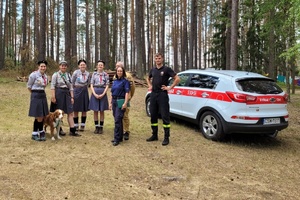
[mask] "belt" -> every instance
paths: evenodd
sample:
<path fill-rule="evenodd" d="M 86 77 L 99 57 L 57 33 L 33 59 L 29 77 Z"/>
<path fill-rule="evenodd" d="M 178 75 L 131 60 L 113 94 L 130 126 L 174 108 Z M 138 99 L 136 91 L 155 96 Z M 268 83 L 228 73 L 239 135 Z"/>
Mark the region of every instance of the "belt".
<path fill-rule="evenodd" d="M 92 87 L 99 88 L 105 88 L 107 86 L 94 86 Z"/>
<path fill-rule="evenodd" d="M 83 88 L 88 86 L 85 85 L 83 86 L 74 86 L 74 88 Z"/>
<path fill-rule="evenodd" d="M 69 90 L 69 88 L 63 87 L 57 87 L 57 89 L 68 90 Z"/>
<path fill-rule="evenodd" d="M 45 93 L 45 91 L 43 90 L 31 90 L 31 92 L 36 93 Z"/>
<path fill-rule="evenodd" d="M 167 90 L 154 90 L 151 92 L 158 93 L 163 92 L 167 92 Z"/>
<path fill-rule="evenodd" d="M 125 99 L 125 97 L 119 96 L 112 96 L 112 99 Z"/>

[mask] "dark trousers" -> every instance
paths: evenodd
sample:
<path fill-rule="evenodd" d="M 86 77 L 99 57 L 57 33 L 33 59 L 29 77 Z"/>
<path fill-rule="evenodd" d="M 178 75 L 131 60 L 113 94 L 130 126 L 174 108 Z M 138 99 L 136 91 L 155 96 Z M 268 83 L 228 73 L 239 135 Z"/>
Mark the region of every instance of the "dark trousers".
<path fill-rule="evenodd" d="M 152 92 L 150 98 L 150 105 L 151 121 L 151 125 L 154 131 L 158 129 L 154 127 L 157 127 L 158 120 L 158 116 L 159 112 L 160 112 L 163 122 L 164 128 L 167 127 L 168 127 L 169 130 L 170 121 L 170 117 L 169 98 L 168 93 L 166 91 L 162 91 L 158 92 Z"/>
<path fill-rule="evenodd" d="M 117 99 L 113 99 L 112 102 L 112 107 L 114 119 L 115 124 L 114 133 L 114 141 L 119 142 L 123 140 L 123 122 L 122 122 L 125 110 L 126 109 L 122 110 L 117 105 Z"/>

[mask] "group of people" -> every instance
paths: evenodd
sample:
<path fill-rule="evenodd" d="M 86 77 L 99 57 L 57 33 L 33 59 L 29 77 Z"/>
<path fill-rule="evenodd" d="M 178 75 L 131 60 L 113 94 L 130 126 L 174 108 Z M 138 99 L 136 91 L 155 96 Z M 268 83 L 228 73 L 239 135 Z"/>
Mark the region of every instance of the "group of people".
<path fill-rule="evenodd" d="M 52 75 L 51 84 L 51 100 L 50 111 L 52 112 L 56 109 L 62 109 L 67 115 L 67 119 L 70 130 L 69 132 L 70 136 L 81 136 L 77 131 L 84 131 L 87 117 L 87 112 L 92 109 L 94 113 L 95 134 L 102 134 L 104 123 L 104 110 L 112 110 L 114 118 L 114 137 L 112 141 L 113 146 L 118 146 L 123 140 L 128 140 L 130 132 L 129 129 L 129 112 L 130 100 L 134 94 L 135 88 L 134 82 L 132 76 L 125 71 L 123 62 L 116 62 L 116 73 L 113 78 L 113 82 L 111 88 L 111 97 L 108 98 L 107 93 L 110 84 L 109 75 L 104 71 L 105 63 L 102 59 L 97 62 L 97 69 L 91 74 L 86 70 L 87 66 L 85 60 L 82 59 L 78 61 L 78 69 L 74 71 L 71 76 L 67 71 L 68 63 L 64 61 L 59 62 L 59 70 Z M 163 121 L 164 135 L 164 139 L 162 145 L 169 145 L 170 129 L 169 104 L 168 91 L 177 85 L 180 80 L 176 73 L 170 68 L 163 65 L 163 55 L 159 53 L 155 56 L 156 67 L 152 68 L 147 79 L 148 87 L 152 90 L 150 106 L 151 120 L 152 136 L 146 140 L 147 142 L 158 141 L 158 112 L 160 112 Z M 45 132 L 43 128 L 43 120 L 49 113 L 45 89 L 48 83 L 48 78 L 45 72 L 47 68 L 47 61 L 43 60 L 38 62 L 38 70 L 31 73 L 27 83 L 27 87 L 31 94 L 29 112 L 29 116 L 34 117 L 32 139 L 36 141 L 46 141 Z M 173 84 L 168 87 L 168 81 L 171 76 L 174 79 Z M 90 99 L 88 89 L 89 85 L 92 93 Z M 61 128 L 60 135 L 67 135 Z M 79 124 L 79 113 L 81 113 L 81 120 Z"/>

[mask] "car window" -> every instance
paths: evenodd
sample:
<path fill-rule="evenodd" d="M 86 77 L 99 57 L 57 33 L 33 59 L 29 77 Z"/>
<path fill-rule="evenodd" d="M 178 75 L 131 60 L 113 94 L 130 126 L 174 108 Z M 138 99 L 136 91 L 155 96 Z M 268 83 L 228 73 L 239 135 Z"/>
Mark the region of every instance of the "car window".
<path fill-rule="evenodd" d="M 190 87 L 195 87 L 204 88 L 213 89 L 215 88 L 217 83 L 218 83 L 218 78 L 216 77 L 200 74 L 192 74 L 191 77 L 189 84 Z"/>
<path fill-rule="evenodd" d="M 188 78 L 189 80 L 189 75 L 191 74 L 178 74 L 178 75 L 180 79 L 180 81 L 178 85 L 176 86 L 185 86 L 187 82 Z M 171 79 L 170 77 L 168 86 L 171 86 L 173 83 L 174 79 L 172 77 Z"/>
<path fill-rule="evenodd" d="M 273 80 L 267 79 L 244 79 L 236 82 L 236 84 L 239 90 L 246 92 L 262 94 L 278 94 L 283 92 L 283 91 Z"/>

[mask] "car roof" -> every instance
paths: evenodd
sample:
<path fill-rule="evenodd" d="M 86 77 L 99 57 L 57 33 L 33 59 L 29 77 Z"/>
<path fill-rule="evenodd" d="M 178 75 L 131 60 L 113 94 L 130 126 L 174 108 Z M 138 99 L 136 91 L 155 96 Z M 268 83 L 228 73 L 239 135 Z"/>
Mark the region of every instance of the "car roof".
<path fill-rule="evenodd" d="M 264 78 L 269 79 L 269 78 L 260 74 L 247 71 L 229 70 L 223 70 L 205 69 L 191 69 L 180 72 L 179 74 L 184 73 L 198 73 L 210 75 L 215 76 L 225 76 L 235 78 Z"/>

